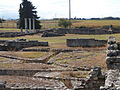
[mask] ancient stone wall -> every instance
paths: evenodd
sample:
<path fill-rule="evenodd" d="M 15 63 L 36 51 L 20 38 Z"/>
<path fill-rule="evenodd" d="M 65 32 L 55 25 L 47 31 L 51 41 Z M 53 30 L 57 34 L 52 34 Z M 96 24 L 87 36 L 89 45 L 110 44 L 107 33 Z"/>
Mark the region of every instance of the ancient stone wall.
<path fill-rule="evenodd" d="M 65 36 L 65 34 L 63 34 L 52 32 L 44 32 L 42 36 L 43 37 L 54 37 L 61 36 Z"/>
<path fill-rule="evenodd" d="M 56 29 L 44 30 L 47 32 L 53 32 L 61 34 L 90 34 L 94 35 L 99 34 L 107 34 L 116 33 L 120 33 L 120 30 L 118 29 L 112 29 L 112 31 L 111 33 L 108 29 L 98 28 L 84 28 L 74 29 L 70 29 L 58 28 L 60 29 Z M 40 33 L 41 33 L 45 32 L 41 30 Z"/>
<path fill-rule="evenodd" d="M 102 40 L 88 39 L 67 39 L 67 43 L 66 41 L 68 47 L 99 47 L 104 46 L 108 43 L 107 42 L 106 40 Z"/>
<path fill-rule="evenodd" d="M 49 46 L 48 43 L 49 42 L 43 42 L 33 41 L 29 41 L 25 39 L 19 39 L 17 40 L 1 40 L 0 43 L 0 48 L 1 52 L 3 49 L 3 51 L 8 50 L 22 50 L 20 49 L 30 47 L 37 46 Z"/>
<path fill-rule="evenodd" d="M 60 29 L 56 30 L 56 32 L 61 33 L 75 34 L 108 34 L 110 33 L 106 30 L 98 29 L 84 28 L 80 28 L 82 29 L 62 29 L 58 30 Z"/>
<path fill-rule="evenodd" d="M 18 37 L 28 35 L 32 35 L 38 33 L 36 32 L 31 32 L 27 33 L 23 32 L 0 32 L 0 37 Z"/>
<path fill-rule="evenodd" d="M 102 90 L 120 90 L 120 56 L 119 58 L 120 54 L 120 43 L 117 43 L 115 39 L 115 37 L 111 36 L 110 38 L 109 36 L 108 44 L 108 48 L 107 53 L 106 62 L 108 69 L 108 71 L 106 75 L 105 85 L 100 88 Z"/>

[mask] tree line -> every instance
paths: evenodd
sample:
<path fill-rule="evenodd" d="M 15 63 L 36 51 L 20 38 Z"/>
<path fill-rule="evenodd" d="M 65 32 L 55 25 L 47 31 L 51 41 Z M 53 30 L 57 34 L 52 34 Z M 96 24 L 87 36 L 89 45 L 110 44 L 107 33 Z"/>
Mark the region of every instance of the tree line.
<path fill-rule="evenodd" d="M 98 18 L 78 18 L 74 17 L 76 18 L 71 18 L 71 20 L 120 20 L 120 17 L 110 17 Z M 53 18 L 53 20 L 58 20 L 63 19 L 68 20 L 68 18 Z"/>
<path fill-rule="evenodd" d="M 105 17 L 103 18 L 71 18 L 74 20 L 120 20 L 120 17 Z"/>

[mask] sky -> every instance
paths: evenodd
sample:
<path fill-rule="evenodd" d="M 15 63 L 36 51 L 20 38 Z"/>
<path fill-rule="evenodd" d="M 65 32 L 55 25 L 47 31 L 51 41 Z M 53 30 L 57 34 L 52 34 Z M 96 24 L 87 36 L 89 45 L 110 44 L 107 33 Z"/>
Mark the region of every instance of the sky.
<path fill-rule="evenodd" d="M 96 18 L 101 17 L 99 18 L 111 16 L 116 17 L 120 17 L 120 0 L 71 0 L 71 6 L 72 18 L 76 17 L 79 18 L 94 18 L 92 17 Z M 36 9 L 38 13 L 36 14 L 42 18 L 40 19 L 44 19 L 61 18 L 68 18 L 69 16 L 69 0 L 27 0 L 29 1 L 33 2 L 31 3 L 38 9 Z M 15 19 L 19 18 L 19 13 L 18 13 L 20 2 L 21 4 L 22 0 L 0 0 L 1 1 L 0 4 L 0 18 L 11 19 Z"/>

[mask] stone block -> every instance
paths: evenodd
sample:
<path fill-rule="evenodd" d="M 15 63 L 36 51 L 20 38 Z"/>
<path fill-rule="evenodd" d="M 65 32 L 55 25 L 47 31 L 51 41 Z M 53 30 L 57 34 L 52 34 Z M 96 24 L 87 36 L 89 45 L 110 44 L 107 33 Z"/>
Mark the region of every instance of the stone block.
<path fill-rule="evenodd" d="M 118 45 L 116 44 L 112 44 L 114 45 L 109 45 L 108 48 L 108 50 L 118 50 Z"/>
<path fill-rule="evenodd" d="M 117 51 L 108 51 L 107 56 L 112 57 L 114 57 L 119 55 Z"/>

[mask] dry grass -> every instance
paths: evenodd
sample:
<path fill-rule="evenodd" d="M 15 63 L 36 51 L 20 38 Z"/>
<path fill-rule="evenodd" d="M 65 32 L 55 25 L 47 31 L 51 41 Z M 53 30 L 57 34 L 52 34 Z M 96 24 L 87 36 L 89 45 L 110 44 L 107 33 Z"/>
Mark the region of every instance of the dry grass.
<path fill-rule="evenodd" d="M 120 21 L 118 20 L 71 20 L 72 24 L 73 29 L 74 28 L 77 27 L 85 26 L 86 27 L 100 27 L 112 25 L 115 27 L 120 27 Z M 58 24 L 58 20 L 42 20 L 41 23 L 43 27 L 42 26 L 43 29 L 52 28 L 59 28 Z"/>
<path fill-rule="evenodd" d="M 0 52 L 0 54 L 11 55 L 12 56 L 26 58 L 39 58 L 50 54 L 46 52 L 16 52 L 12 51 L 14 52 Z"/>
<path fill-rule="evenodd" d="M 77 26 L 81 27 L 79 26 L 92 27 L 100 27 L 113 25 L 115 27 L 120 27 L 120 21 L 118 20 L 78 20 L 80 21 L 73 22 L 73 27 L 79 27 Z"/>
<path fill-rule="evenodd" d="M 87 71 L 73 71 L 71 72 L 64 72 L 60 74 L 60 77 L 65 78 L 69 77 L 82 78 L 86 78 L 89 74 L 91 72 Z"/>
<path fill-rule="evenodd" d="M 0 63 L 0 69 L 11 69 L 15 70 L 13 69 L 18 70 L 16 69 L 27 70 L 25 69 L 30 70 L 36 70 L 45 69 L 56 68 L 54 66 L 46 65 L 46 64 L 32 63 Z"/>
<path fill-rule="evenodd" d="M 86 51 L 82 53 L 77 52 L 71 53 L 62 53 L 56 56 L 58 57 L 55 58 L 57 63 L 66 64 L 71 65 L 69 66 L 74 66 L 81 67 L 79 66 L 84 67 L 85 66 L 90 67 L 99 66 L 103 69 L 106 69 L 105 59 L 106 55 L 106 52 L 104 51 L 90 51 L 88 52 Z"/>
<path fill-rule="evenodd" d="M 112 25 L 115 27 L 120 27 L 120 21 L 118 20 L 71 20 L 72 24 L 72 26 L 73 28 L 82 26 L 91 27 L 101 27 L 105 26 Z M 58 20 L 41 20 L 42 29 L 58 28 L 59 28 L 58 24 Z M 0 27 L 9 28 L 13 28 L 15 31 L 15 29 L 17 26 L 16 21 L 12 20 L 13 21 L 6 21 L 1 24 L 0 22 Z M 5 30 L 1 28 L 0 30 Z M 9 30 L 13 30 L 11 29 L 6 29 Z"/>

